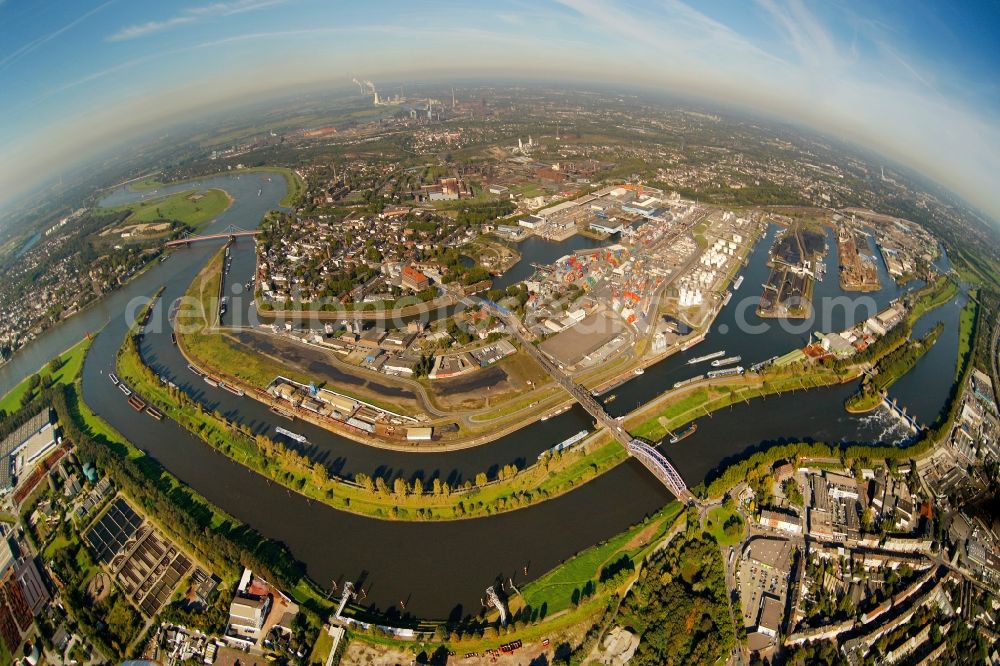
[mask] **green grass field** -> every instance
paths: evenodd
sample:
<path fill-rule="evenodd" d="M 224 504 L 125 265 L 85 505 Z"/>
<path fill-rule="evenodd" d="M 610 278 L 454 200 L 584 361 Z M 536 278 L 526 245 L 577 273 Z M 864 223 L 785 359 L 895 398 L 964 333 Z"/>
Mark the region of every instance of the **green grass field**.
<path fill-rule="evenodd" d="M 605 542 L 585 550 L 526 586 L 522 591 L 525 602 L 535 608 L 541 608 L 544 604 L 549 615 L 570 607 L 573 602 L 573 593 L 591 581 L 596 581 L 600 575 L 602 568 L 626 555 L 631 558 L 638 568 L 638 563 L 666 534 L 684 507 L 674 500 L 647 522 L 637 525 Z"/>
<path fill-rule="evenodd" d="M 724 530 L 724 525 L 735 513 L 721 506 L 717 506 L 709 510 L 705 524 L 706 529 L 721 546 L 726 547 L 732 546 L 738 544 L 741 540 L 745 528 L 745 524 L 740 517 L 740 527 L 739 531 L 731 536 L 727 535 Z"/>
<path fill-rule="evenodd" d="M 924 287 L 920 296 L 908 316 L 908 320 L 911 325 L 926 314 L 950 301 L 957 293 L 957 285 L 946 276 L 941 276 L 933 283 Z"/>
<path fill-rule="evenodd" d="M 973 344 L 972 336 L 975 319 L 975 304 L 971 299 L 962 310 L 960 321 L 958 359 L 956 366 L 956 379 L 960 376 L 964 360 L 970 352 Z"/>
<path fill-rule="evenodd" d="M 232 201 L 228 194 L 220 189 L 200 190 L 188 190 L 161 197 L 149 199 L 111 209 L 116 211 L 131 209 L 133 213 L 126 219 L 125 224 L 132 224 L 165 220 L 176 220 L 197 229 L 209 222 L 227 209 Z"/>
<path fill-rule="evenodd" d="M 54 374 L 50 373 L 48 363 L 36 373 L 41 377 L 51 377 L 54 384 L 64 384 L 72 382 L 81 370 L 86 352 L 91 341 L 84 339 L 60 355 L 63 364 Z M 20 407 L 22 398 L 29 391 L 30 378 L 26 378 L 4 396 L 0 401 L 0 409 L 7 413 L 12 413 Z"/>
<path fill-rule="evenodd" d="M 321 629 L 313 648 L 308 661 L 309 664 L 325 663 L 333 646 L 333 639 L 327 631 Z"/>

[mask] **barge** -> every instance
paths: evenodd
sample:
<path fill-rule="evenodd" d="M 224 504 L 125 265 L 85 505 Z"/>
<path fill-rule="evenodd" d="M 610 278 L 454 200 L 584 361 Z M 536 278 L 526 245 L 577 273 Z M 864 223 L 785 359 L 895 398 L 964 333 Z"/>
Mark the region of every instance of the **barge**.
<path fill-rule="evenodd" d="M 674 383 L 673 386 L 674 389 L 678 389 L 701 380 L 705 378 L 705 375 L 701 374 L 702 375 L 697 375 L 688 379 L 682 380 Z"/>
<path fill-rule="evenodd" d="M 307 443 L 307 438 L 304 436 L 290 431 L 279 426 L 275 428 L 275 432 L 291 439 L 300 443 Z"/>
<path fill-rule="evenodd" d="M 715 352 L 701 356 L 690 359 L 687 362 L 688 365 L 693 365 L 702 362 L 719 358 L 725 356 L 725 350 L 721 350 L 716 352 Z"/>
<path fill-rule="evenodd" d="M 584 439 L 588 435 L 588 431 L 582 430 L 556 445 L 540 453 L 538 457 L 540 459 L 546 455 L 553 454 L 571 447 Z"/>
<path fill-rule="evenodd" d="M 717 378 L 729 376 L 740 375 L 744 374 L 744 368 L 740 365 L 735 367 L 711 371 L 707 373 L 708 378 Z"/>

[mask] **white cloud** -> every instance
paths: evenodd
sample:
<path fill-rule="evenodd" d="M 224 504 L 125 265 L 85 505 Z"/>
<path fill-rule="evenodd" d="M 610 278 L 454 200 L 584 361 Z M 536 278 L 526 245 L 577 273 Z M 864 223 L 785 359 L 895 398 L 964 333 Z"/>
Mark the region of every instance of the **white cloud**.
<path fill-rule="evenodd" d="M 639 6 L 629 0 L 556 0 L 558 7 L 531 13 L 533 5 L 491 7 L 443 17 L 416 9 L 373 24 L 280 22 L 263 30 L 232 34 L 230 30 L 198 43 L 181 42 L 166 49 L 143 49 L 139 58 L 123 61 L 50 89 L 18 110 L 71 88 L 90 88 L 98 80 L 122 78 L 123 72 L 151 61 L 169 63 L 184 52 L 205 51 L 203 77 L 215 87 L 250 72 L 240 89 L 262 95 L 271 86 L 288 83 L 288 71 L 294 68 L 302 83 L 330 79 L 345 71 L 363 71 L 374 79 L 376 69 L 397 75 L 402 66 L 415 77 L 430 76 L 431 71 L 489 78 L 496 70 L 501 76 L 576 78 L 584 84 L 608 81 L 691 95 L 750 108 L 819 129 L 870 147 L 920 170 L 1000 218 L 1000 205 L 993 195 L 993 175 L 1000 170 L 1000 122 L 991 110 L 978 107 L 967 98 L 940 92 L 952 81 L 936 63 L 919 62 L 920 54 L 901 47 L 892 29 L 855 17 L 845 17 L 852 30 L 842 30 L 815 6 L 796 0 L 756 0 L 757 22 L 752 29 L 732 22 L 726 14 L 714 19 L 680 0 L 654 0 Z M 135 39 L 172 28 L 273 6 L 286 0 L 201 0 L 205 3 L 153 22 L 123 28 L 120 39 Z M 177 96 L 174 80 L 158 81 L 165 97 L 144 112 L 147 126 L 153 126 Z M 262 47 L 241 49 L 249 56 L 222 75 L 224 49 L 256 41 Z M 272 80 L 264 64 L 280 48 L 281 66 Z M 107 97 L 101 97 L 101 119 L 114 126 Z M 199 106 L 211 104 L 199 93 Z M 26 150 L 36 150 L 37 142 L 28 142 Z"/>
<path fill-rule="evenodd" d="M 170 29 L 179 25 L 194 23 L 197 19 L 193 16 L 178 16 L 162 21 L 151 21 L 146 23 L 129 26 L 108 37 L 108 41 L 121 41 L 133 39 Z"/>
<path fill-rule="evenodd" d="M 143 37 L 171 29 L 181 25 L 192 24 L 206 18 L 229 16 L 262 9 L 285 3 L 289 0 L 235 0 L 228 2 L 218 2 L 187 9 L 175 16 L 164 20 L 156 20 L 124 27 L 107 38 L 107 42 L 124 41 Z"/>

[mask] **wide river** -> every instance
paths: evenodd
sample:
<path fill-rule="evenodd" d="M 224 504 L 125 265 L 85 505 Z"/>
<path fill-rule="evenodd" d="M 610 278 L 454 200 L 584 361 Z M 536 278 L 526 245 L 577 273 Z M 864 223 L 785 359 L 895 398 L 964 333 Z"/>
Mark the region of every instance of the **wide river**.
<path fill-rule="evenodd" d="M 509 575 L 522 583 L 544 573 L 579 550 L 604 540 L 659 509 L 672 496 L 633 460 L 563 496 L 532 507 L 492 517 L 441 523 L 401 523 L 364 518 L 312 502 L 228 460 L 169 420 L 158 422 L 133 411 L 107 377 L 137 306 L 162 286 L 166 288 L 141 349 L 148 363 L 211 408 L 273 436 L 275 426 L 293 427 L 310 441 L 309 454 L 348 478 L 359 472 L 428 480 L 437 476 L 455 482 L 507 463 L 531 464 L 543 450 L 594 423 L 580 407 L 482 446 L 452 453 L 408 453 L 371 448 L 297 421 L 292 425 L 251 400 L 210 387 L 188 371 L 165 326 L 168 305 L 181 294 L 218 246 L 207 243 L 178 251 L 102 302 L 45 333 L 0 369 L 0 395 L 88 333 L 96 334 L 84 368 L 83 395 L 90 406 L 172 473 L 221 508 L 271 538 L 284 542 L 320 584 L 364 577 L 369 603 L 380 609 L 399 609 L 402 600 L 408 614 L 432 619 L 478 613 L 484 588 Z M 838 305 L 804 326 L 761 321 L 752 311 L 768 272 L 765 264 L 774 226 L 750 255 L 743 285 L 720 314 L 704 342 L 688 352 L 671 356 L 615 391 L 618 399 L 607 406 L 617 416 L 669 389 L 673 383 L 709 368 L 687 366 L 686 359 L 720 349 L 743 356 L 743 366 L 802 346 L 814 331 L 840 330 L 883 307 L 902 293 L 879 265 L 884 289 L 874 294 L 845 296 L 838 287 L 836 243 L 829 233 L 828 277 L 816 287 L 817 311 L 833 297 L 862 307 Z M 743 404 L 699 420 L 698 432 L 678 445 L 663 448 L 690 486 L 751 450 L 784 441 L 879 441 L 896 444 L 902 435 L 894 420 L 881 412 L 862 417 L 847 415 L 841 406 L 855 385 L 797 393 Z M 933 422 L 945 403 L 951 386 L 938 378 L 953 376 L 962 295 L 918 322 L 918 334 L 942 320 L 947 326 L 939 341 L 910 374 L 895 385 L 891 393 L 923 422 Z M 245 229 L 256 228 L 266 211 L 275 207 L 286 189 L 283 178 L 248 174 L 217 177 L 161 189 L 157 194 L 198 187 L 222 187 L 232 195 L 235 203 L 207 227 L 209 232 L 234 224 Z M 576 247 L 596 244 L 582 238 L 559 244 L 531 239 L 521 244 L 522 264 L 513 268 L 523 280 L 530 262 L 547 263 Z M 233 299 L 253 270 L 253 242 L 242 238 L 235 247 L 228 283 Z M 153 194 L 116 190 L 103 202 L 108 206 Z"/>

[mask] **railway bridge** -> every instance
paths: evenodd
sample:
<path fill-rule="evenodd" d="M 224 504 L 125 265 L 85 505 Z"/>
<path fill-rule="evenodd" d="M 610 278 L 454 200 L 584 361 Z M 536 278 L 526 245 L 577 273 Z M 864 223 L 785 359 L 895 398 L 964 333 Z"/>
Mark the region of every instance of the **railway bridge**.
<path fill-rule="evenodd" d="M 486 305 L 505 322 L 508 329 L 519 341 L 524 349 L 601 425 L 606 428 L 631 456 L 638 460 L 680 500 L 686 503 L 697 503 L 697 499 L 690 491 L 680 475 L 666 457 L 661 454 L 656 448 L 640 440 L 633 438 L 620 422 L 609 415 L 588 390 L 576 383 L 546 355 L 529 340 L 518 318 L 501 306 L 481 299 L 477 301 L 465 298 L 466 304 L 472 306 Z"/>

